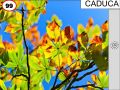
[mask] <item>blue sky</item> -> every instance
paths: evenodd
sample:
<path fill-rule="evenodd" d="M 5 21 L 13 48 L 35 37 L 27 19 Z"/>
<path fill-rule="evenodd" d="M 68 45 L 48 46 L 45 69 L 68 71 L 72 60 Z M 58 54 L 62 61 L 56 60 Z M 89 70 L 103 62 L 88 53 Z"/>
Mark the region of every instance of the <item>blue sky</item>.
<path fill-rule="evenodd" d="M 46 30 L 46 21 L 51 19 L 52 15 L 57 15 L 62 21 L 63 22 L 62 29 L 66 26 L 70 25 L 71 26 L 72 26 L 75 32 L 76 35 L 77 29 L 77 25 L 80 24 L 84 24 L 82 25 L 86 26 L 86 24 L 89 18 L 92 17 L 94 20 L 94 24 L 97 24 L 101 26 L 103 22 L 104 23 L 107 19 L 108 21 L 108 10 L 98 9 L 100 10 L 92 9 L 81 9 L 80 6 L 80 1 L 78 0 L 65 0 L 67 1 L 61 0 L 56 1 L 54 0 L 50 0 L 50 1 L 48 0 L 48 3 L 46 7 L 47 11 L 46 15 L 40 15 L 40 17 L 37 24 L 38 25 L 38 29 L 40 32 L 40 34 L 41 36 L 45 34 Z M 2 35 L 4 41 L 11 41 L 9 34 L 5 33 L 4 30 L 6 25 L 8 24 L 5 23 L 1 23 L 3 24 L 0 24 L 1 29 L 0 31 L 0 35 Z M 55 78 L 53 77 L 50 82 L 49 84 L 44 81 L 43 84 L 45 88 L 45 90 L 49 90 L 50 86 L 52 85 Z M 86 77 L 85 79 L 78 83 L 81 84 L 86 84 L 87 80 L 90 80 L 90 77 Z M 97 72 L 96 73 L 97 75 Z"/>
<path fill-rule="evenodd" d="M 109 14 L 108 10 L 102 10 L 104 9 L 98 10 L 93 9 L 87 10 L 89 9 L 84 10 L 86 9 L 81 9 L 80 6 L 80 2 L 79 0 L 75 1 L 70 0 L 62 1 L 64 0 L 59 1 L 61 0 L 57 1 L 53 0 L 52 2 L 52 0 L 48 2 L 47 7 L 47 11 L 46 15 L 41 15 L 38 22 L 38 28 L 39 30 L 41 35 L 43 35 L 45 32 L 46 24 L 42 22 L 46 22 L 46 20 L 51 20 L 49 19 L 53 16 L 51 15 L 56 15 L 61 19 L 63 23 L 62 28 L 63 28 L 68 25 L 72 26 L 75 32 L 76 35 L 77 29 L 77 25 L 80 24 L 84 24 L 82 25 L 86 26 L 86 24 L 89 18 L 92 17 L 94 19 L 94 23 L 95 25 L 97 24 L 101 26 L 107 19 L 108 21 L 108 12 Z M 45 90 L 48 90 L 48 87 L 49 89 L 52 84 L 54 79 L 53 77 L 52 80 L 51 79 L 50 84 L 48 84 L 45 82 L 43 82 L 44 87 L 45 85 Z M 74 84 L 82 84 L 80 85 L 86 84 L 86 83 L 89 79 L 91 82 L 90 76 L 87 77 L 80 82 Z M 94 73 L 97 74 L 97 72 Z M 83 73 L 85 73 L 84 71 Z"/>

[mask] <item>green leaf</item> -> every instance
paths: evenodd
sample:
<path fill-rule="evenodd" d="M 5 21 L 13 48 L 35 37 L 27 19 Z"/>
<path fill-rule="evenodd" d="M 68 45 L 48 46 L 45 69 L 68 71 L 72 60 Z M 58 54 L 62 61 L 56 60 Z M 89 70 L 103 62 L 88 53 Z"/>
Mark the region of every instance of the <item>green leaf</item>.
<path fill-rule="evenodd" d="M 8 52 L 5 51 L 1 56 L 0 54 L 0 58 L 5 65 L 6 65 L 9 60 Z"/>
<path fill-rule="evenodd" d="M 86 69 L 89 65 L 90 61 L 83 60 L 82 62 L 81 60 L 81 67 L 80 65 L 81 69 Z"/>
<path fill-rule="evenodd" d="M 1 58 L 0 60 L 0 65 L 3 64 L 1 65 L 5 65 L 3 61 L 2 60 Z"/>
<path fill-rule="evenodd" d="M 88 47 L 87 46 L 89 39 L 87 33 L 83 32 L 81 35 L 81 43 L 80 41 L 81 45 L 84 45 L 84 47 Z"/>
<path fill-rule="evenodd" d="M 88 34 L 89 39 L 93 38 L 91 37 L 98 35 L 96 36 L 100 36 L 101 32 L 101 30 L 99 26 L 97 24 L 96 27 L 95 25 L 93 29 L 92 27 L 88 33 Z"/>
<path fill-rule="evenodd" d="M 108 88 L 109 84 L 109 77 L 106 73 L 105 71 L 101 71 L 100 70 L 99 75 L 98 77 L 100 81 L 103 88 Z"/>
<path fill-rule="evenodd" d="M 2 89 L 3 90 L 7 90 L 7 89 L 3 81 L 3 80 L 0 79 L 0 86 Z"/>
<path fill-rule="evenodd" d="M 104 50 L 107 46 L 108 48 L 109 41 L 109 37 L 108 32 L 106 32 L 102 34 L 103 41 L 102 46 L 102 47 Z"/>
<path fill-rule="evenodd" d="M 81 24 L 79 24 L 77 30 L 78 34 L 80 34 L 86 31 L 85 30 L 85 29 L 83 25 Z"/>
<path fill-rule="evenodd" d="M 17 40 L 15 41 L 19 43 L 22 39 L 22 32 L 21 32 L 19 33 L 18 33 L 15 39 Z"/>
<path fill-rule="evenodd" d="M 10 89 L 11 90 L 15 90 L 15 85 L 14 83 Z"/>
<path fill-rule="evenodd" d="M 16 63 L 8 62 L 6 66 L 8 68 L 13 68 L 17 67 Z"/>
<path fill-rule="evenodd" d="M 30 63 L 30 67 L 35 70 L 41 70 L 45 67 L 43 67 L 40 65 L 39 64 L 40 61 L 39 61 L 37 57 L 33 56 L 29 56 Z"/>
<path fill-rule="evenodd" d="M 99 69 L 100 70 L 102 71 L 106 71 L 108 68 L 108 60 L 104 57 L 101 55 L 94 55 L 94 57 L 93 58 L 95 63 Z"/>
<path fill-rule="evenodd" d="M 63 72 L 60 72 L 59 77 L 58 75 L 59 79 L 59 80 L 64 81 L 66 78 Z"/>
<path fill-rule="evenodd" d="M 45 79 L 47 83 L 49 83 L 51 79 L 51 75 L 50 70 L 47 70 L 46 72 Z"/>
<path fill-rule="evenodd" d="M 18 49 L 18 58 L 20 61 L 23 57 L 24 53 L 23 45 L 19 44 L 17 45 Z"/>
<path fill-rule="evenodd" d="M 46 67 L 49 65 L 49 60 L 45 58 L 41 58 L 40 60 L 43 66 Z"/>
<path fill-rule="evenodd" d="M 18 64 L 19 62 L 18 58 L 15 51 L 11 50 L 12 51 L 8 51 L 8 54 L 10 59 L 13 63 Z"/>
<path fill-rule="evenodd" d="M 41 81 L 43 78 L 45 74 L 45 72 L 46 71 L 42 70 L 37 73 L 33 74 L 32 79 L 32 81 L 35 83 L 33 84 L 38 84 L 40 81 L 41 83 Z"/>
<path fill-rule="evenodd" d="M 4 18 L 4 15 L 5 13 L 2 9 L 0 12 L 0 21 L 1 23 Z"/>

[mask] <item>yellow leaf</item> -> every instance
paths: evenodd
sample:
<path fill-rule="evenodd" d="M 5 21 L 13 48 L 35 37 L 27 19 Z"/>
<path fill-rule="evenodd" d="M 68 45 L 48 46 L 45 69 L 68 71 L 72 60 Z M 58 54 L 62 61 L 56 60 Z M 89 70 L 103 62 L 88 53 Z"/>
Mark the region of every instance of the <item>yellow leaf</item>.
<path fill-rule="evenodd" d="M 2 36 L 0 36 L 0 48 L 1 48 L 5 49 L 4 45 L 2 41 Z"/>
<path fill-rule="evenodd" d="M 60 37 L 60 26 L 55 22 L 57 21 L 52 21 L 52 22 L 48 24 L 46 28 L 48 36 L 52 39 L 56 39 L 54 40 L 58 39 L 59 35 Z"/>
<path fill-rule="evenodd" d="M 22 18 L 22 14 L 20 12 L 16 12 L 15 14 L 17 22 L 21 22 Z"/>
<path fill-rule="evenodd" d="M 100 71 L 99 74 L 100 77 L 105 77 L 106 76 L 106 72 L 104 71 Z"/>
<path fill-rule="evenodd" d="M 3 81 L 3 80 L 0 79 L 0 88 L 2 88 L 2 90 L 7 90 L 7 89 Z"/>
<path fill-rule="evenodd" d="M 28 10 L 33 10 L 35 7 L 30 1 L 26 1 L 24 2 Z"/>

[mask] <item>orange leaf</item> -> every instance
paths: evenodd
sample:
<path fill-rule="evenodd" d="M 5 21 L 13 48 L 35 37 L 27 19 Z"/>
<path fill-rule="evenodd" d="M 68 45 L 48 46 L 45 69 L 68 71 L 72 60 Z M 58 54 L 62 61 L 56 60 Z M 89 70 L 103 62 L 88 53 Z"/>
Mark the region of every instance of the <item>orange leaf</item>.
<path fill-rule="evenodd" d="M 64 33 L 67 38 L 69 39 L 73 39 L 74 37 L 74 32 L 72 28 L 73 27 L 68 26 L 66 27 L 65 27 L 64 31 L 66 32 Z"/>
<path fill-rule="evenodd" d="M 102 38 L 99 36 L 94 36 L 92 40 L 91 39 L 91 43 L 98 44 L 102 44 Z"/>
<path fill-rule="evenodd" d="M 4 41 L 3 43 L 5 47 L 6 50 L 10 50 L 15 49 L 15 46 L 11 43 Z"/>
<path fill-rule="evenodd" d="M 86 26 L 86 30 L 89 31 L 89 28 L 93 26 L 94 22 L 92 18 L 89 18 L 88 23 Z"/>
<path fill-rule="evenodd" d="M 39 31 L 38 31 L 36 26 L 31 27 L 28 31 L 27 29 L 27 32 L 25 33 L 26 39 L 30 40 L 33 45 L 36 46 L 39 44 L 40 39 L 40 35 Z"/>
<path fill-rule="evenodd" d="M 106 21 L 102 26 L 102 32 L 104 32 L 108 31 L 108 21 Z"/>

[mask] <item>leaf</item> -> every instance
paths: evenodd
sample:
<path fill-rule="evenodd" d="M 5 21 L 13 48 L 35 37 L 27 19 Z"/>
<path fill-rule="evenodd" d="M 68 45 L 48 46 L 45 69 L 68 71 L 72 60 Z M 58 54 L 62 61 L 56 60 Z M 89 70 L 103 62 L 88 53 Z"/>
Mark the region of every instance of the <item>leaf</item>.
<path fill-rule="evenodd" d="M 89 40 L 87 33 L 83 32 L 79 35 L 78 34 L 77 40 L 79 41 L 83 48 L 86 48 Z"/>
<path fill-rule="evenodd" d="M 104 32 L 102 35 L 103 40 L 102 47 L 104 49 L 108 46 L 109 42 L 109 34 L 108 36 L 109 33 L 108 32 Z"/>
<path fill-rule="evenodd" d="M 4 46 L 7 51 L 12 50 L 14 49 L 15 51 L 15 46 L 13 45 L 14 44 L 6 41 L 3 41 Z"/>
<path fill-rule="evenodd" d="M 46 71 L 42 70 L 38 72 L 34 74 L 33 74 L 32 78 L 31 78 L 33 83 L 36 84 L 40 83 L 43 78 L 45 74 L 45 72 Z"/>
<path fill-rule="evenodd" d="M 108 88 L 109 84 L 109 80 L 108 76 L 105 71 L 99 71 L 99 75 L 98 76 L 94 74 L 91 76 L 91 77 L 93 81 L 98 87 L 107 88 Z"/>
<path fill-rule="evenodd" d="M 93 18 L 89 18 L 88 22 L 86 26 L 87 31 L 89 31 L 89 30 L 93 25 L 94 23 Z"/>
<path fill-rule="evenodd" d="M 48 36 L 52 39 L 56 39 L 54 40 L 58 39 L 59 35 L 60 37 L 60 27 L 56 21 L 53 21 L 49 23 L 46 28 Z"/>
<path fill-rule="evenodd" d="M 70 26 L 66 26 L 64 30 L 64 35 L 68 40 L 72 40 L 74 37 L 74 32 L 72 27 Z M 63 38 L 64 38 L 64 37 L 63 36 Z"/>
<path fill-rule="evenodd" d="M 0 36 L 0 55 L 2 55 L 5 51 L 5 47 L 2 41 L 2 36 Z"/>
<path fill-rule="evenodd" d="M 3 81 L 3 80 L 0 79 L 0 88 L 3 90 L 7 90 L 7 89 Z"/>
<path fill-rule="evenodd" d="M 58 75 L 59 80 L 64 81 L 66 78 L 63 72 L 60 72 L 59 77 Z"/>
<path fill-rule="evenodd" d="M 108 21 L 105 21 L 104 24 L 102 24 L 101 28 L 102 26 L 102 33 L 106 33 L 104 32 L 108 31 L 108 27 L 109 29 L 108 25 Z"/>
<path fill-rule="evenodd" d="M 103 41 L 101 37 L 99 36 L 94 36 L 91 41 L 91 43 L 100 44 L 102 44 Z"/>
<path fill-rule="evenodd" d="M 93 58 L 95 63 L 99 69 L 100 70 L 104 71 L 108 69 L 108 60 L 104 57 L 101 55 L 95 55 Z"/>
<path fill-rule="evenodd" d="M 9 53 L 5 51 L 5 52 L 0 55 L 0 58 L 5 65 L 6 65 L 9 60 L 8 54 Z"/>
<path fill-rule="evenodd" d="M 29 56 L 30 62 L 30 67 L 35 70 L 41 70 L 45 67 L 43 67 L 39 65 L 39 61 L 37 57 L 33 56 Z"/>
<path fill-rule="evenodd" d="M 51 79 L 51 75 L 50 70 L 47 70 L 46 72 L 45 79 L 47 83 L 49 83 Z"/>
<path fill-rule="evenodd" d="M 52 21 L 56 21 L 56 22 L 61 28 L 62 24 L 62 21 L 55 15 L 53 15 L 51 19 Z"/>
<path fill-rule="evenodd" d="M 84 70 L 85 69 L 89 66 L 90 61 L 85 61 L 87 60 L 83 61 L 85 60 L 81 61 L 81 65 L 80 68 Z"/>
<path fill-rule="evenodd" d="M 33 1 L 35 0 L 30 0 L 30 4 L 31 2 L 33 4 L 35 8 L 39 8 L 40 6 L 44 7 L 47 2 L 47 0 L 41 0 Z"/>
<path fill-rule="evenodd" d="M 99 74 L 99 78 L 103 87 L 106 88 L 108 88 L 109 84 L 109 77 L 106 73 L 105 71 L 100 71 Z"/>
<path fill-rule="evenodd" d="M 19 61 L 15 51 L 13 50 L 10 51 L 9 49 L 8 53 L 10 60 L 14 63 L 18 65 Z"/>
<path fill-rule="evenodd" d="M 20 24 L 22 19 L 22 13 L 16 11 L 15 16 L 16 16 L 17 24 Z M 19 18 L 18 19 L 18 17 L 19 17 Z"/>
<path fill-rule="evenodd" d="M 85 30 L 85 29 L 83 25 L 81 24 L 79 24 L 77 30 L 78 34 L 80 34 L 86 31 Z"/>
<path fill-rule="evenodd" d="M 26 31 L 25 35 L 26 39 L 30 40 L 31 42 L 34 46 L 38 46 L 39 44 L 40 38 L 40 34 L 38 30 L 37 31 L 37 26 L 34 26 L 32 27 L 28 30 Z"/>
<path fill-rule="evenodd" d="M 24 4 L 26 5 L 27 9 L 27 10 L 31 10 L 35 9 L 35 6 L 33 2 L 35 1 L 29 2 L 31 1 L 25 1 Z"/>
<path fill-rule="evenodd" d="M 24 53 L 23 45 L 18 44 L 17 46 L 18 48 L 18 58 L 20 61 L 23 57 Z"/>
<path fill-rule="evenodd" d="M 100 36 L 101 32 L 101 30 L 99 26 L 98 25 L 94 26 L 92 29 L 91 27 L 88 33 L 87 31 L 89 39 L 93 38 L 95 36 Z"/>
<path fill-rule="evenodd" d="M 2 10 L 0 10 L 0 23 L 4 18 L 5 12 Z"/>
<path fill-rule="evenodd" d="M 16 32 L 21 28 L 20 25 L 16 24 L 8 24 L 5 30 L 5 32 L 10 33 L 15 33 Z"/>
<path fill-rule="evenodd" d="M 8 68 L 13 68 L 17 67 L 16 63 L 8 62 L 6 66 Z"/>

